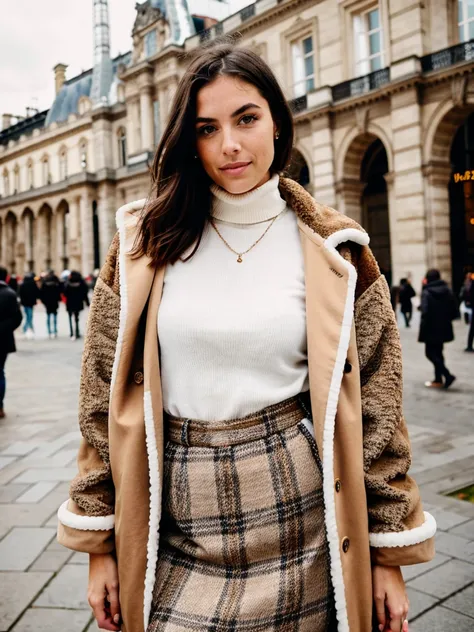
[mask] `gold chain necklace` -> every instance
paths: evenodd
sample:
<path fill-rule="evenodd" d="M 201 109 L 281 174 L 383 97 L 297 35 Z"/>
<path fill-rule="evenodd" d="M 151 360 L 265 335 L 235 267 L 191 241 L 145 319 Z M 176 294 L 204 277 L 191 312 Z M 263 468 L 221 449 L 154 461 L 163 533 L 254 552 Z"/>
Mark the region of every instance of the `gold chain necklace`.
<path fill-rule="evenodd" d="M 210 218 L 210 222 L 213 227 L 220 238 L 225 244 L 234 254 L 238 255 L 237 262 L 240 263 L 243 261 L 242 256 L 246 254 L 252 250 L 263 238 L 272 226 L 276 220 L 281 215 L 286 211 L 286 208 L 273 218 L 273 219 L 265 231 L 257 241 L 249 248 L 245 251 L 240 253 L 233 249 L 230 245 L 225 239 L 219 231 L 216 226 L 212 217 Z"/>

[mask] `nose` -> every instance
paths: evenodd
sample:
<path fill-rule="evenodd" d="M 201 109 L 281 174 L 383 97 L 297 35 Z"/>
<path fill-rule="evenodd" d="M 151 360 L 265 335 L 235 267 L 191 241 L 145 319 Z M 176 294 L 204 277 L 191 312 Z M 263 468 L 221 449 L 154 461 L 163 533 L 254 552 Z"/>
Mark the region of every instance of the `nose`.
<path fill-rule="evenodd" d="M 236 137 L 235 136 L 235 130 L 230 129 L 224 130 L 223 137 L 222 150 L 225 155 L 233 155 L 241 151 L 241 146 Z"/>

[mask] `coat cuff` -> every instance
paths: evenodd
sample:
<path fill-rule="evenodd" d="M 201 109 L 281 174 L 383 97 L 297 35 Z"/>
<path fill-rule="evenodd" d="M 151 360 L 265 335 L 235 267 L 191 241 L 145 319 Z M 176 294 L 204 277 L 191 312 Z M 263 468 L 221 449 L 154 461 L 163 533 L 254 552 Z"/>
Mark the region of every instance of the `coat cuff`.
<path fill-rule="evenodd" d="M 115 515 L 101 516 L 91 516 L 81 515 L 71 512 L 68 508 L 69 500 L 66 500 L 60 507 L 58 511 L 58 518 L 60 523 L 68 527 L 80 530 L 105 531 L 113 529 L 115 522 Z"/>
<path fill-rule="evenodd" d="M 369 534 L 369 540 L 371 547 L 371 560 L 372 564 L 387 566 L 404 566 L 427 562 L 433 559 L 435 553 L 434 538 L 436 530 L 436 523 L 434 518 L 431 514 L 424 512 L 425 521 L 422 525 L 406 531 L 398 532 L 375 534 Z"/>
<path fill-rule="evenodd" d="M 436 522 L 433 516 L 427 512 L 424 512 L 424 520 L 423 524 L 417 527 L 399 532 L 377 533 L 369 533 L 369 542 L 371 547 L 380 548 L 389 548 L 410 546 L 418 544 L 433 537 L 436 532 Z"/>
<path fill-rule="evenodd" d="M 59 520 L 57 538 L 59 543 L 70 549 L 90 554 L 103 554 L 112 553 L 115 548 L 114 516 L 88 516 L 75 513 L 68 508 L 68 502 L 74 507 L 75 503 L 72 501 L 67 501 L 58 509 L 58 518 Z"/>

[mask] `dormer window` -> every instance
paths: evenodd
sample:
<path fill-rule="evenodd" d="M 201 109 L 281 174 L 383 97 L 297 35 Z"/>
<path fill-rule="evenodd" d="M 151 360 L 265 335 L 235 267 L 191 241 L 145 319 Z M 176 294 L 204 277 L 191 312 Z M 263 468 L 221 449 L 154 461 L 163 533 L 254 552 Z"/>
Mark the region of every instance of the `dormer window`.
<path fill-rule="evenodd" d="M 157 31 L 158 30 L 154 29 L 146 33 L 144 38 L 145 50 L 145 54 L 146 58 L 150 57 L 157 52 Z"/>

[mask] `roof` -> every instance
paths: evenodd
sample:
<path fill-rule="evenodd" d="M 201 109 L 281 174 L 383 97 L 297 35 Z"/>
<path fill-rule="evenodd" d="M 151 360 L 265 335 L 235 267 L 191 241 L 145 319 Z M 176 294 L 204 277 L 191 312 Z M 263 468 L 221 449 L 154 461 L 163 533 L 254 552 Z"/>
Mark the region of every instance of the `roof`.
<path fill-rule="evenodd" d="M 92 80 L 93 69 L 89 69 L 81 74 L 65 82 L 63 86 L 57 95 L 48 114 L 45 125 L 47 126 L 54 122 L 62 122 L 67 120 L 70 114 L 77 113 L 79 99 L 83 96 L 90 98 L 91 94 Z M 126 53 L 118 56 L 112 61 L 113 67 L 113 73 L 112 88 L 109 95 L 109 105 L 113 104 L 116 100 L 116 88 L 118 80 L 117 74 L 118 66 L 122 64 L 129 65 L 131 58 L 131 52 Z"/>
<path fill-rule="evenodd" d="M 18 140 L 21 135 L 31 135 L 33 131 L 44 127 L 46 118 L 49 110 L 45 110 L 45 111 L 38 113 L 31 117 L 22 120 L 2 131 L 0 131 L 0 145 L 7 146 L 10 140 Z"/>

